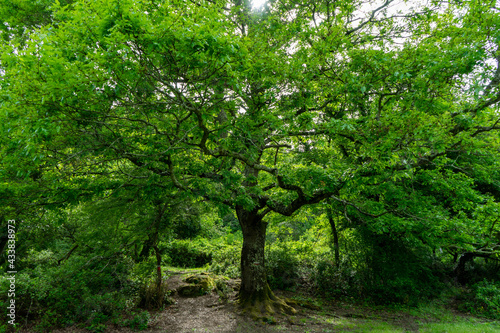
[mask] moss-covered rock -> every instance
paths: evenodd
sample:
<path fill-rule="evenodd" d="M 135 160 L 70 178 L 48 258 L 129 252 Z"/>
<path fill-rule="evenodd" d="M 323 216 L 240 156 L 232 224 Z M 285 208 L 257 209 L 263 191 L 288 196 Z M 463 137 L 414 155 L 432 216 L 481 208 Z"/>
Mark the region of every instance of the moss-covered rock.
<path fill-rule="evenodd" d="M 214 278 L 212 278 L 209 274 L 205 273 L 199 273 L 201 274 L 192 275 L 183 280 L 184 281 L 191 284 L 200 285 L 203 290 L 208 291 L 206 292 L 211 291 L 216 288 L 216 284 Z"/>
<path fill-rule="evenodd" d="M 195 274 L 187 277 L 183 281 L 189 284 L 185 285 L 178 288 L 177 291 L 179 295 L 189 297 L 198 296 L 203 294 L 208 293 L 216 289 L 216 283 L 214 279 L 209 274 L 205 273 L 201 273 L 199 274 Z"/>
<path fill-rule="evenodd" d="M 192 284 L 187 284 L 189 285 L 184 285 L 179 287 L 177 290 L 178 294 L 182 296 L 188 297 L 192 297 L 199 296 L 203 294 L 202 289 L 200 285 Z"/>

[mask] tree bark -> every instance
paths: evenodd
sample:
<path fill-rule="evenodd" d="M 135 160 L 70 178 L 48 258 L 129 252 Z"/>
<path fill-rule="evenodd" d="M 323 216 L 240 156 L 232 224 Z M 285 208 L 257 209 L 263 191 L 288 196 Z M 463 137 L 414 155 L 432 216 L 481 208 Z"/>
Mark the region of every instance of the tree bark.
<path fill-rule="evenodd" d="M 335 222 L 333 217 L 332 210 L 330 206 L 328 206 L 327 209 L 327 217 L 332 229 L 334 247 L 335 263 L 336 267 L 338 268 L 340 264 L 340 259 L 339 244 L 338 233 Z"/>
<path fill-rule="evenodd" d="M 253 317 L 260 318 L 277 312 L 282 313 L 294 313 L 297 311 L 292 307 L 287 305 L 285 300 L 280 299 L 273 294 L 267 282 L 267 277 L 265 263 L 265 245 L 266 229 L 267 223 L 262 220 L 258 213 L 257 209 L 250 211 L 240 206 L 236 206 L 236 211 L 238 219 L 242 228 L 243 238 L 243 245 L 241 255 L 241 286 L 239 292 L 239 302 L 244 311 L 248 311 Z"/>
<path fill-rule="evenodd" d="M 154 245 L 154 247 L 157 263 L 157 272 L 156 285 L 158 296 L 159 298 L 161 294 L 162 281 L 162 277 L 161 266 L 162 259 L 160 251 L 157 245 Z"/>
<path fill-rule="evenodd" d="M 266 223 L 259 218 L 255 212 L 250 212 L 241 208 L 237 210 L 237 215 L 241 225 L 243 234 L 243 245 L 241 255 L 241 267 L 242 281 L 240 291 L 240 295 L 255 295 L 265 290 L 267 283 L 265 268 L 265 260 L 264 255 L 266 228 Z"/>
<path fill-rule="evenodd" d="M 466 252 L 461 255 L 458 261 L 458 263 L 454 270 L 454 274 L 456 282 L 463 285 L 467 282 L 466 271 L 466 264 L 474 259 L 474 254 L 469 252 Z"/>
<path fill-rule="evenodd" d="M 460 284 L 464 285 L 469 282 L 468 279 L 466 268 L 467 263 L 471 262 L 472 263 L 476 257 L 481 257 L 485 259 L 492 259 L 491 254 L 486 253 L 472 252 L 465 252 L 459 257 L 458 262 L 453 272 L 454 277 L 456 282 Z"/>

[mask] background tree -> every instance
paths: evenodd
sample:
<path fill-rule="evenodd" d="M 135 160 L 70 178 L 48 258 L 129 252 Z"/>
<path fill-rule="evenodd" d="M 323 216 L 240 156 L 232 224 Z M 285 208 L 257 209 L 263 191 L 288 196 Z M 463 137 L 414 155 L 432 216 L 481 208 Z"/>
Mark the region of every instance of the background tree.
<path fill-rule="evenodd" d="M 34 30 L 38 28 L 52 23 L 57 24 L 53 19 L 53 13 L 52 8 L 57 2 L 53 0 L 30 1 L 22 0 L 1 0 L 0 5 L 0 33 L 4 41 L 11 41 L 22 44 L 29 38 L 29 34 Z M 57 1 L 61 5 L 67 5 L 73 3 L 73 0 Z"/>

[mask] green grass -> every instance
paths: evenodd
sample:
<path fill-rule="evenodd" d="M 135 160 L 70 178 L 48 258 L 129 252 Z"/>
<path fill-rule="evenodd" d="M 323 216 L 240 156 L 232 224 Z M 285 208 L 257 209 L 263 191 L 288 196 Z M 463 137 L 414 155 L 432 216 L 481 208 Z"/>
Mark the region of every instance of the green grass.
<path fill-rule="evenodd" d="M 381 320 L 363 319 L 355 318 L 333 317 L 321 315 L 319 316 L 313 316 L 314 321 L 325 324 L 332 325 L 335 330 L 355 332 L 379 332 L 398 333 L 402 333 L 406 331 L 402 328 L 397 327 Z"/>
<path fill-rule="evenodd" d="M 461 321 L 455 322 L 444 322 L 420 324 L 419 327 L 419 332 L 424 333 L 496 333 L 500 332 L 500 323 L 484 322 L 462 319 Z M 353 332 L 388 333 L 402 333 L 406 332 L 405 328 L 395 326 L 386 322 L 377 320 L 349 320 L 341 319 L 337 321 L 329 321 L 336 326 L 335 329 L 345 330 Z"/>
<path fill-rule="evenodd" d="M 492 323 L 470 323 L 463 322 L 459 323 L 432 323 L 419 326 L 419 332 L 424 333 L 496 333 L 500 332 L 500 326 Z M 342 329 L 346 329 L 353 332 L 388 333 L 403 333 L 407 331 L 404 328 L 396 327 L 387 323 L 374 321 L 374 322 L 359 324 L 354 327 L 350 325 L 338 328 Z"/>
<path fill-rule="evenodd" d="M 428 304 L 423 304 L 416 308 L 411 309 L 406 311 L 409 315 L 423 319 L 426 321 L 437 321 L 452 322 L 456 320 L 456 315 L 452 313 L 452 311 L 446 308 L 442 305 L 438 303 L 430 303 Z"/>
<path fill-rule="evenodd" d="M 369 320 L 371 321 L 358 322 L 354 329 L 352 330 L 355 332 L 367 332 L 380 333 L 384 332 L 391 333 L 403 333 L 406 331 L 402 328 L 396 327 L 388 323 L 381 321 L 377 321 Z"/>
<path fill-rule="evenodd" d="M 448 309 L 443 306 L 443 303 L 438 300 L 434 303 L 424 304 L 407 312 L 412 316 L 422 319 L 417 321 L 419 322 L 419 332 L 432 333 L 496 333 L 500 332 L 500 322 L 486 322 L 478 318 L 472 317 L 462 317 L 458 316 Z"/>
<path fill-rule="evenodd" d="M 421 325 L 419 331 L 423 333 L 496 333 L 500 332 L 500 323 L 491 323 L 468 321 L 460 321 L 462 322 L 448 323 L 430 323 Z"/>
<path fill-rule="evenodd" d="M 166 272 L 167 273 L 193 273 L 204 272 L 208 271 L 204 267 L 198 268 L 185 268 L 170 266 L 162 266 L 162 271 Z"/>

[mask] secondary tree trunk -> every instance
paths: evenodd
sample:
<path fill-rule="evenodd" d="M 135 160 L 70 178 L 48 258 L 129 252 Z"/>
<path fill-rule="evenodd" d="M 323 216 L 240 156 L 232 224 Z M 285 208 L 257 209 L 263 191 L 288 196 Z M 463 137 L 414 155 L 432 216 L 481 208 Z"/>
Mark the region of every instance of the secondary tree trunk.
<path fill-rule="evenodd" d="M 154 248 L 157 262 L 157 271 L 156 286 L 158 295 L 161 295 L 162 279 L 161 265 L 162 259 L 161 254 L 159 249 L 157 245 L 156 245 L 152 248 Z"/>
<path fill-rule="evenodd" d="M 466 273 L 466 264 L 474 259 L 474 254 L 469 252 L 466 252 L 461 255 L 458 261 L 458 263 L 454 270 L 454 273 L 456 281 L 461 284 L 466 284 L 467 280 Z"/>
<path fill-rule="evenodd" d="M 340 257 L 339 244 L 338 233 L 335 222 L 333 216 L 332 209 L 329 205 L 327 208 L 327 216 L 332 229 L 334 247 L 335 259 L 335 264 L 337 268 L 340 266 Z"/>
<path fill-rule="evenodd" d="M 286 304 L 285 300 L 277 298 L 272 292 L 267 282 L 264 251 L 265 251 L 266 222 L 259 216 L 257 210 L 249 211 L 240 206 L 235 209 L 236 211 L 243 233 L 243 245 L 241 255 L 241 285 L 239 293 L 239 301 L 244 311 L 249 311 L 252 316 L 259 318 L 276 312 L 287 313 L 296 313 L 295 309 Z"/>

